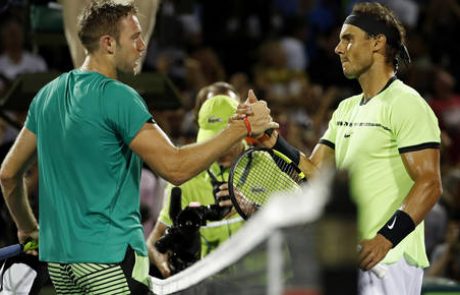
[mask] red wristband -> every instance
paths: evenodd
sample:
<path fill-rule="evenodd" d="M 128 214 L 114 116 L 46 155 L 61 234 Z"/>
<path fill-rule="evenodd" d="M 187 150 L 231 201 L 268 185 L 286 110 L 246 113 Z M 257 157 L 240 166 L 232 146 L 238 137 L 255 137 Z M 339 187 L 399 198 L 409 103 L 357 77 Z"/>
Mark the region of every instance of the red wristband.
<path fill-rule="evenodd" d="M 249 136 L 250 138 L 252 131 L 251 126 L 247 116 L 246 116 L 243 121 L 244 121 L 247 131 L 247 136 Z"/>

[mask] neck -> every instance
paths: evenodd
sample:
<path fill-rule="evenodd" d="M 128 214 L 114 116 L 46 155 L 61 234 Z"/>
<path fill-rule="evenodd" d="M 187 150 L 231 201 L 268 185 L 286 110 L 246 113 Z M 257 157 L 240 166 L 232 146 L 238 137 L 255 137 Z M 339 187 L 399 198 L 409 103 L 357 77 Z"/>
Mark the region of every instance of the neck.
<path fill-rule="evenodd" d="M 359 76 L 358 81 L 360 85 L 363 92 L 363 99 L 368 100 L 379 93 L 385 86 L 391 77 L 395 76 L 394 69 L 390 66 L 385 64 L 384 66 L 378 66 L 372 67 L 366 72 Z"/>
<path fill-rule="evenodd" d="M 87 71 L 91 71 L 99 73 L 105 76 L 113 79 L 117 79 L 117 71 L 115 66 L 106 58 L 102 56 L 95 54 L 88 54 L 85 59 L 81 67 L 81 69 Z"/>

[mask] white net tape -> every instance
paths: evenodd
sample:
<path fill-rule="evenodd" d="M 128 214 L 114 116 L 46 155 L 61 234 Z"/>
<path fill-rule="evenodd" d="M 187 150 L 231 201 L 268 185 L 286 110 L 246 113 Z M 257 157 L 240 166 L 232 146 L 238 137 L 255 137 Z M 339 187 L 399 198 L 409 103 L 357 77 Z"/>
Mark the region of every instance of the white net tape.
<path fill-rule="evenodd" d="M 302 187 L 301 191 L 291 193 L 287 194 L 279 193 L 272 197 L 269 203 L 258 212 L 247 222 L 243 228 L 213 252 L 187 269 L 169 278 L 163 280 L 152 277 L 151 280 L 152 286 L 151 291 L 155 294 L 159 295 L 176 293 L 186 289 L 219 272 L 237 261 L 262 242 L 273 235 L 276 237 L 276 233 L 278 229 L 295 225 L 309 223 L 316 220 L 322 215 L 324 207 L 329 199 L 329 191 L 333 176 L 333 172 L 329 170 L 325 170 Z"/>

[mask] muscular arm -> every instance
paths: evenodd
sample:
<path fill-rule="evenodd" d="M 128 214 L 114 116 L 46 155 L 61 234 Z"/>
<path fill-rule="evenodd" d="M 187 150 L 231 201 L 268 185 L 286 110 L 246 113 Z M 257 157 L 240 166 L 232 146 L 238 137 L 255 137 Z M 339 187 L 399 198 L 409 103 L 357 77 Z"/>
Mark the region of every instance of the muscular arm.
<path fill-rule="evenodd" d="M 442 193 L 442 188 L 440 170 L 440 153 L 439 149 L 426 149 L 418 151 L 401 154 L 404 165 L 408 173 L 414 182 L 412 187 L 403 203 L 402 210 L 409 214 L 413 221 L 417 225 L 422 221 L 437 201 Z"/>
<path fill-rule="evenodd" d="M 425 149 L 419 151 L 409 152 L 401 154 L 402 160 L 408 173 L 414 182 L 412 187 L 405 199 L 402 205 L 402 210 L 409 215 L 417 226 L 425 217 L 437 201 L 442 192 L 440 172 L 440 154 L 439 149 Z M 393 247 L 392 243 L 380 234 L 377 234 L 373 239 L 361 241 L 362 248 L 360 255 L 360 267 L 366 270 L 370 269 L 383 259 L 391 248 Z"/>
<path fill-rule="evenodd" d="M 145 161 L 155 172 L 168 181 L 175 185 L 180 185 L 208 167 L 230 148 L 241 140 L 246 136 L 248 131 L 243 120 L 230 120 L 228 126 L 216 136 L 206 142 L 187 145 L 182 147 L 175 147 L 160 127 L 154 124 L 146 123 L 131 142 L 129 147 Z M 270 111 L 267 107 L 265 102 L 255 100 L 249 107 L 252 113 L 247 118 L 253 134 L 260 134 L 269 128 L 279 128 L 278 124 L 272 121 L 270 115 Z"/>
<path fill-rule="evenodd" d="M 335 150 L 330 147 L 324 144 L 318 143 L 315 147 L 313 151 L 308 160 L 317 168 L 322 168 L 328 165 L 334 165 L 335 167 Z M 302 157 L 301 160 L 300 164 L 302 164 Z"/>
<path fill-rule="evenodd" d="M 0 178 L 3 195 L 7 206 L 17 226 L 20 233 L 29 233 L 37 229 L 37 222 L 32 212 L 27 195 L 24 176 L 26 171 L 36 159 L 36 139 L 35 134 L 23 127 L 14 144 L 3 161 L 0 172 Z"/>
<path fill-rule="evenodd" d="M 300 156 L 300 160 L 298 165 L 302 172 L 309 178 L 315 174 L 319 168 L 321 168 L 329 164 L 334 164 L 335 158 L 334 150 L 328 146 L 320 143 L 318 143 L 315 147 L 309 158 L 303 153 L 299 150 Z M 280 136 L 277 130 L 274 130 L 268 138 L 265 138 L 259 143 L 263 146 L 269 148 L 273 148 L 277 140 L 278 136 Z"/>
<path fill-rule="evenodd" d="M 211 165 L 226 149 L 244 138 L 246 131 L 244 125 L 239 128 L 228 128 L 216 137 L 205 143 L 188 145 L 181 147 L 175 147 L 163 131 L 156 125 L 148 123 L 141 129 L 131 143 L 130 148 L 136 153 L 156 172 L 163 178 L 175 185 L 179 185 L 201 172 Z"/>

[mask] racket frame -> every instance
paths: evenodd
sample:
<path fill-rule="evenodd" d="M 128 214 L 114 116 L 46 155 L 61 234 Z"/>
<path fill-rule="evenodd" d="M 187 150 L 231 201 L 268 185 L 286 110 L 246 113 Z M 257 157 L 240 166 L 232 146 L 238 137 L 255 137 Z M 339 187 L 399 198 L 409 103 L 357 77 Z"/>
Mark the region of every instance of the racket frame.
<path fill-rule="evenodd" d="M 252 147 L 243 152 L 233 163 L 230 169 L 228 184 L 229 195 L 233 205 L 238 214 L 246 221 L 250 216 L 247 215 L 241 207 L 236 196 L 233 184 L 235 180 L 234 176 L 236 167 L 238 167 L 240 162 L 249 155 L 251 155 L 256 152 L 267 152 L 271 156 L 274 161 L 275 156 L 280 158 L 293 168 L 298 174 L 300 181 L 295 181 L 299 184 L 306 182 L 306 178 L 304 174 L 297 165 L 294 164 L 292 160 L 285 155 L 280 152 L 276 150 L 262 147 Z M 252 160 L 252 156 L 248 156 L 251 157 L 246 165 L 244 172 L 247 168 L 251 164 Z M 259 209 L 260 205 L 259 205 L 249 200 L 247 201 L 252 202 L 256 211 Z"/>

